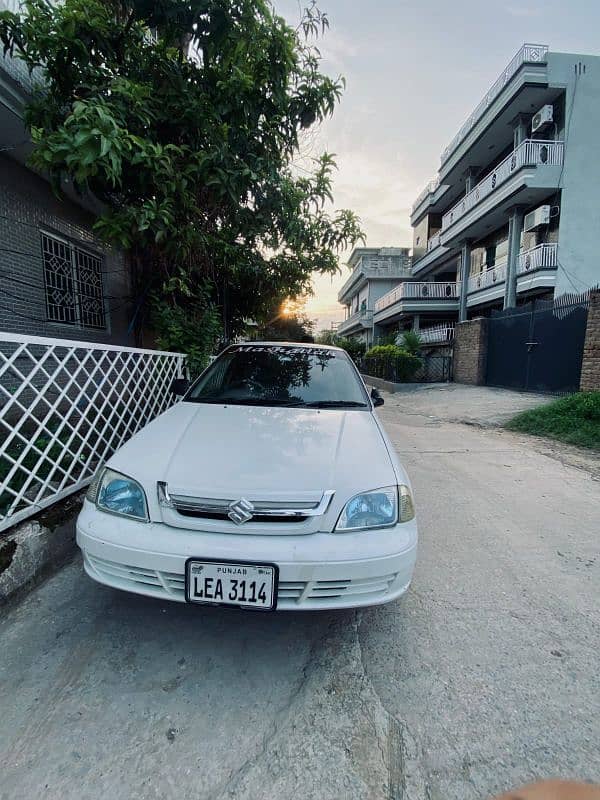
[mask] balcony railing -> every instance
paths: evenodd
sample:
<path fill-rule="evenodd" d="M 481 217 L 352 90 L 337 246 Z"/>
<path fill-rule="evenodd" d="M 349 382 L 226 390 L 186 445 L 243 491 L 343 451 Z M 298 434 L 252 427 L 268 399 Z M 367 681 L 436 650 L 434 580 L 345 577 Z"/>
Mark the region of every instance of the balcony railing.
<path fill-rule="evenodd" d="M 429 181 L 426 186 L 423 190 L 419 195 L 413 204 L 411 209 L 411 213 L 414 213 L 415 211 L 425 198 L 436 191 L 440 184 L 439 178 L 436 178 Z"/>
<path fill-rule="evenodd" d="M 563 161 L 564 141 L 524 140 L 514 151 L 480 182 L 460 201 L 442 217 L 442 232 L 461 218 L 484 198 L 490 195 L 519 169 L 526 166 L 546 165 L 551 166 L 561 165 Z"/>
<path fill-rule="evenodd" d="M 507 263 L 505 260 L 492 267 L 476 275 L 471 275 L 469 279 L 468 289 L 469 293 L 488 288 L 492 286 L 505 283 Z"/>
<path fill-rule="evenodd" d="M 419 336 L 423 344 L 440 343 L 452 341 L 454 337 L 455 327 L 455 323 L 451 322 L 428 327 L 420 330 L 419 332 Z"/>
<path fill-rule="evenodd" d="M 369 309 L 370 310 L 358 310 L 337 325 L 337 331 L 341 333 L 358 323 L 362 323 L 364 327 L 370 327 L 372 323 L 373 310 Z"/>
<path fill-rule="evenodd" d="M 517 274 L 521 275 L 538 269 L 553 268 L 557 267 L 557 243 L 544 243 L 519 254 L 517 266 Z"/>
<path fill-rule="evenodd" d="M 544 243 L 519 254 L 517 265 L 517 275 L 521 275 L 541 269 L 551 269 L 557 267 L 557 243 Z M 492 286 L 504 283 L 506 279 L 507 261 L 503 261 L 477 275 L 469 276 L 469 293 L 488 288 Z"/>
<path fill-rule="evenodd" d="M 458 298 L 459 290 L 459 284 L 455 282 L 405 282 L 396 287 L 376 301 L 375 306 L 375 312 L 380 311 L 402 300 L 409 300 L 454 299 Z"/>
<path fill-rule="evenodd" d="M 450 155 L 464 139 L 509 82 L 523 64 L 528 63 L 542 64 L 546 62 L 548 46 L 535 44 L 524 44 L 498 78 L 443 152 L 441 158 L 442 165 Z"/>
<path fill-rule="evenodd" d="M 441 243 L 441 232 L 438 232 L 432 236 L 428 239 L 427 246 L 427 251 L 428 253 L 439 246 Z"/>

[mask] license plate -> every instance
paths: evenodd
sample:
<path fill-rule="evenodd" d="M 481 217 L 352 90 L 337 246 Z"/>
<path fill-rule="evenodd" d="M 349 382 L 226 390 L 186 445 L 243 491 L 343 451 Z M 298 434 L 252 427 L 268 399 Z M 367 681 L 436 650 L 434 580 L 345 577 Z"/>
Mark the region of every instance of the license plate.
<path fill-rule="evenodd" d="M 186 563 L 186 600 L 193 603 L 226 605 L 264 610 L 275 610 L 278 573 L 278 567 L 273 564 L 257 564 L 189 559 Z"/>

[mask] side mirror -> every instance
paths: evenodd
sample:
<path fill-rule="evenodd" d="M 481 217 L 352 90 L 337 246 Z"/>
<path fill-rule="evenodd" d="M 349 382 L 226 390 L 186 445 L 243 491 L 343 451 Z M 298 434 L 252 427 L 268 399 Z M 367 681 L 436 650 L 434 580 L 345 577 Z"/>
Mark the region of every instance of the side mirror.
<path fill-rule="evenodd" d="M 376 388 L 372 388 L 371 393 L 371 398 L 375 407 L 383 406 L 384 402 L 384 399 Z"/>
<path fill-rule="evenodd" d="M 190 383 L 187 379 L 183 378 L 175 378 L 172 382 L 170 387 L 170 391 L 172 395 L 178 396 L 182 396 L 189 390 Z"/>

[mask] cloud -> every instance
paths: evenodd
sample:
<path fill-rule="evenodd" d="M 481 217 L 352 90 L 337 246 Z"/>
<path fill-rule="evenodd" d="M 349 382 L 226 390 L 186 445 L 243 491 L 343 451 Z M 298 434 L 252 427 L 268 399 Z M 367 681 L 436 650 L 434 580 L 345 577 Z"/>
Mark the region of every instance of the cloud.
<path fill-rule="evenodd" d="M 364 149 L 340 145 L 338 159 L 338 171 L 334 176 L 334 195 L 336 208 L 350 208 L 359 215 L 367 238 L 367 246 L 412 246 L 412 231 L 409 218 L 409 210 L 420 188 L 419 183 L 407 179 L 403 159 L 396 153 L 374 147 L 372 142 L 366 141 Z M 344 264 L 350 253 L 346 252 L 340 259 L 341 273 L 331 278 L 327 276 L 316 276 L 313 282 L 314 296 L 307 301 L 306 313 L 317 322 L 317 329 L 328 328 L 333 321 L 341 321 L 344 315 L 343 308 L 337 301 L 337 294 L 350 273 Z"/>
<path fill-rule="evenodd" d="M 359 54 L 359 49 L 356 42 L 340 33 L 337 29 L 329 29 L 321 40 L 317 41 L 317 46 L 323 58 L 323 64 L 325 68 L 330 67 L 343 72 L 348 68 L 349 62 Z"/>
<path fill-rule="evenodd" d="M 506 9 L 509 15 L 516 17 L 523 18 L 529 18 L 536 17 L 540 15 L 541 11 L 540 7 L 536 7 L 523 5 L 516 5 L 514 6 L 507 6 Z"/>

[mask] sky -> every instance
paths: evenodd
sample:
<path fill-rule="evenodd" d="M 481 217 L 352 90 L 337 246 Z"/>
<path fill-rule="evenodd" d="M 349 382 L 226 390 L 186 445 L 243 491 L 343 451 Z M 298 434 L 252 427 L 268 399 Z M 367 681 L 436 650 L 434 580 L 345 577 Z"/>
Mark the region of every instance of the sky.
<path fill-rule="evenodd" d="M 314 139 L 315 154 L 323 150 L 335 153 L 338 167 L 334 185 L 335 207 L 352 209 L 360 216 L 369 247 L 412 246 L 409 208 L 429 179 L 435 176 L 442 150 L 524 42 L 546 44 L 554 51 L 600 54 L 600 0 L 373 0 L 318 0 L 319 9 L 328 13 L 331 28 L 317 44 L 323 56 L 322 71 L 335 76 L 341 73 L 347 81 L 346 91 L 332 118 L 324 123 Z M 343 318 L 343 309 L 337 302 L 337 292 L 348 276 L 347 252 L 340 257 L 341 273 L 334 277 L 317 276 L 313 282 L 315 296 L 307 301 L 306 310 L 319 330 Z M 273 0 L 277 11 L 295 26 L 300 16 L 298 0 Z M 299 0 L 304 7 L 309 0 Z"/>

